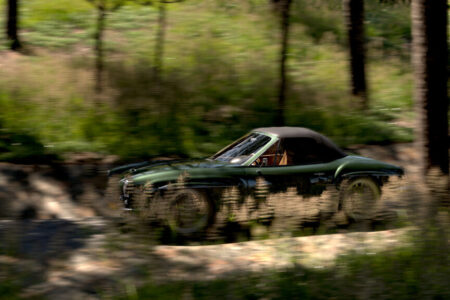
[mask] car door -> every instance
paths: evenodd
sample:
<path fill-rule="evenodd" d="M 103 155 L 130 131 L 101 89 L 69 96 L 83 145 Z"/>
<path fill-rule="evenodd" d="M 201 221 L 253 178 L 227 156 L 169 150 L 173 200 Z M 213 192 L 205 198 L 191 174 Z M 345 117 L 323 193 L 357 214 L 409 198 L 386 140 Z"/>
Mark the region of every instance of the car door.
<path fill-rule="evenodd" d="M 276 155 L 277 158 L 270 163 L 266 164 L 264 159 L 266 153 L 262 154 L 260 159 L 255 160 L 257 163 L 247 168 L 247 176 L 249 180 L 248 186 L 252 188 L 256 187 L 256 178 L 261 177 L 268 186 L 271 193 L 283 192 L 292 187 L 296 189 L 298 194 L 306 196 L 320 195 L 325 189 L 327 185 L 332 182 L 336 165 L 333 160 L 327 159 L 324 150 L 320 144 L 313 139 L 303 138 L 291 138 L 281 140 L 277 146 Z"/>

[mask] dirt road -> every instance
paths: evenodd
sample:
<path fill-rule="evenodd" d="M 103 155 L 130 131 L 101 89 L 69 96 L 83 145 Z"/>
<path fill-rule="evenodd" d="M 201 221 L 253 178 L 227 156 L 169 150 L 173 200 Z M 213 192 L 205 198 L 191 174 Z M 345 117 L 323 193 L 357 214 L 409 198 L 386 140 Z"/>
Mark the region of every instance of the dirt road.
<path fill-rule="evenodd" d="M 7 164 L 0 164 L 0 214 L 4 219 L 0 221 L 0 278 L 12 276 L 18 279 L 23 287 L 23 297 L 42 295 L 51 299 L 99 299 L 101 294 L 114 294 L 130 284 L 135 286 L 150 277 L 157 282 L 177 279 L 206 280 L 231 275 L 237 272 L 255 272 L 267 269 L 282 269 L 297 264 L 310 268 L 322 268 L 332 265 L 337 256 L 353 251 L 372 252 L 403 245 L 406 229 L 329 234 L 203 246 L 199 245 L 181 246 L 158 245 L 142 231 L 123 233 L 124 227 L 118 226 L 116 222 L 98 216 L 93 203 L 105 195 L 106 181 L 103 173 L 109 164 L 99 158 L 79 164 L 75 161 L 55 169 L 48 166 L 22 166 Z M 385 147 L 378 146 L 355 148 L 356 153 L 406 166 L 408 176 L 415 176 L 418 157 L 410 145 L 405 144 Z M 401 212 L 411 208 L 399 205 L 394 193 L 391 199 L 396 209 Z"/>

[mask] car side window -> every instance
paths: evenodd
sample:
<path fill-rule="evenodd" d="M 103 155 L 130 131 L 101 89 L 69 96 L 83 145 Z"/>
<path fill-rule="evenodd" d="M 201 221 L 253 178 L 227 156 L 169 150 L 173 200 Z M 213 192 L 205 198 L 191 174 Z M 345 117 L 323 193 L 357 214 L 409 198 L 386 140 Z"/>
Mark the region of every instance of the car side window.
<path fill-rule="evenodd" d="M 324 146 L 315 140 L 311 138 L 287 138 L 282 141 L 285 150 L 280 165 L 304 165 L 322 163 L 328 161 L 324 152 Z"/>
<path fill-rule="evenodd" d="M 334 160 L 334 156 L 326 146 L 311 138 L 286 138 L 274 144 L 252 163 L 251 166 L 265 167 L 280 166 L 305 165 L 323 163 Z"/>
<path fill-rule="evenodd" d="M 266 167 L 277 166 L 279 165 L 283 155 L 283 149 L 280 144 L 280 142 L 277 142 L 268 149 L 254 161 L 251 165 L 252 166 Z"/>

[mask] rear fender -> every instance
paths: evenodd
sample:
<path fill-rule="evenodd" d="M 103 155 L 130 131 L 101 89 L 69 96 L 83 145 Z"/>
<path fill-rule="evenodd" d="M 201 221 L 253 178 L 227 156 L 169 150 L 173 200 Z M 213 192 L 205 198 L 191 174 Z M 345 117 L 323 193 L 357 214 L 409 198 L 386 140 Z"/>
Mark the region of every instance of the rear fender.
<path fill-rule="evenodd" d="M 338 185 L 344 180 L 351 180 L 356 178 L 365 177 L 369 177 L 373 179 L 381 186 L 386 182 L 390 176 L 400 176 L 402 175 L 398 173 L 393 171 L 356 171 L 345 173 L 345 171 L 344 170 L 343 174 L 338 175 L 337 179 L 335 180 L 336 184 L 337 185 Z"/>

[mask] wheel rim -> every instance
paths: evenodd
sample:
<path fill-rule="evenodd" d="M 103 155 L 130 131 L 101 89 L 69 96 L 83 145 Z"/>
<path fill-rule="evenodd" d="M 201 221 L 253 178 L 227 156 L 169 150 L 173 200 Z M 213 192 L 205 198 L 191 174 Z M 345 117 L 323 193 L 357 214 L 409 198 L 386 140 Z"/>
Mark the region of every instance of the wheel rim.
<path fill-rule="evenodd" d="M 172 205 L 170 223 L 171 227 L 176 231 L 182 233 L 193 233 L 203 228 L 208 223 L 209 210 L 209 206 L 205 198 L 196 192 L 188 191 L 176 195 Z"/>
<path fill-rule="evenodd" d="M 368 179 L 358 179 L 352 182 L 351 182 L 345 193 L 345 196 L 343 206 L 345 212 L 348 216 L 357 221 L 370 219 L 372 217 L 375 206 L 380 196 L 380 193 L 377 185 L 372 180 Z"/>

